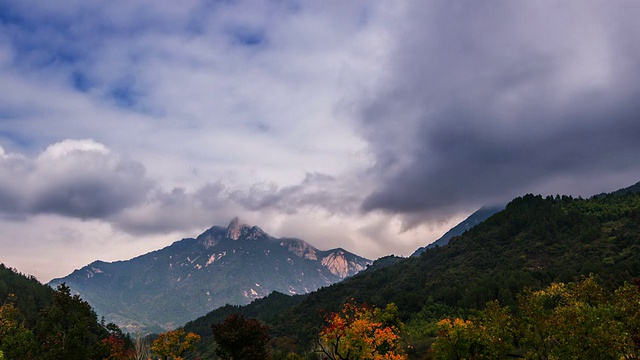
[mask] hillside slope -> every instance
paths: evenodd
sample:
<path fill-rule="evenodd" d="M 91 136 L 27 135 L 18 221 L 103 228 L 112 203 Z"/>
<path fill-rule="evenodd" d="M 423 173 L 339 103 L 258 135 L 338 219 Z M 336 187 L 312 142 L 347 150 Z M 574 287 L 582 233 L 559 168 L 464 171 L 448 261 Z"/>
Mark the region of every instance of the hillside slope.
<path fill-rule="evenodd" d="M 299 344 L 311 345 L 321 323 L 324 310 L 336 311 L 342 303 L 351 300 L 381 306 L 394 302 L 399 308 L 402 319 L 407 322 L 421 312 L 441 306 L 451 309 L 481 309 L 487 301 L 497 299 L 504 305 L 514 304 L 516 295 L 526 287 L 541 288 L 556 280 L 565 282 L 579 280 L 581 276 L 593 273 L 611 289 L 640 274 L 640 195 L 631 192 L 621 195 L 608 195 L 585 200 L 565 196 L 547 197 L 528 195 L 513 200 L 505 209 L 458 237 L 453 238 L 446 246 L 429 249 L 420 256 L 401 260 L 377 271 L 365 272 L 339 283 L 307 295 L 305 299 L 267 322 L 274 336 L 295 338 Z"/>
<path fill-rule="evenodd" d="M 130 349 L 131 344 L 118 328 L 99 322 L 96 314 L 87 302 L 76 296 L 71 295 L 68 287 L 62 286 L 55 290 L 37 281 L 34 277 L 21 274 L 14 270 L 0 263 L 0 359 L 57 359 L 74 360 L 114 358 L 115 352 L 107 343 L 109 338 L 122 342 L 123 348 Z"/>

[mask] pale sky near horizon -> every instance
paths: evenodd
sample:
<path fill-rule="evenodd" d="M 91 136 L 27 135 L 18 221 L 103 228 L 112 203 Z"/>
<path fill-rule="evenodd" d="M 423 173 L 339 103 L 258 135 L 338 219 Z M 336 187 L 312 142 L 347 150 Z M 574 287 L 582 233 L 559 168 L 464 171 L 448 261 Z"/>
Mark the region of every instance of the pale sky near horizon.
<path fill-rule="evenodd" d="M 372 259 L 389 254 L 406 255 L 432 241 L 480 206 L 506 202 L 525 193 L 591 195 L 628 186 L 640 181 L 640 23 L 640 2 L 632 1 L 348 1 L 218 1 L 118 0 L 0 1 L 0 262 L 46 281 L 60 277 L 95 260 L 123 260 L 163 247 L 185 237 L 194 237 L 213 225 L 226 226 L 235 215 L 275 236 L 301 237 L 320 249 L 339 247 Z"/>

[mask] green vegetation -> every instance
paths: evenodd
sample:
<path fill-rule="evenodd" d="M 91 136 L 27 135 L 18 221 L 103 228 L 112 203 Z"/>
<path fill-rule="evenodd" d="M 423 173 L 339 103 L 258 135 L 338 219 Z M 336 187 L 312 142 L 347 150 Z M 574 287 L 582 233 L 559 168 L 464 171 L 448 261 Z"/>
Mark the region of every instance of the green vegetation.
<path fill-rule="evenodd" d="M 255 319 L 244 319 L 241 315 L 233 314 L 226 318 L 224 322 L 212 325 L 212 332 L 214 340 L 217 344 L 216 355 L 225 360 L 258 359 L 266 359 L 270 357 L 268 345 L 270 339 L 268 328 Z"/>
<path fill-rule="evenodd" d="M 49 359 L 54 360 L 63 359 L 67 360 L 102 359 L 129 359 L 131 340 L 120 331 L 115 325 L 98 322 L 97 315 L 86 302 L 76 295 L 71 295 L 68 286 L 60 285 L 56 291 L 38 282 L 35 278 L 22 275 L 0 264 L 0 351 L 4 359 Z"/>
<path fill-rule="evenodd" d="M 32 328 L 37 322 L 40 310 L 52 304 L 53 300 L 53 292 L 51 288 L 47 286 L 43 286 L 35 277 L 19 274 L 16 270 L 7 268 L 4 264 L 0 264 L 0 304 L 3 304 L 10 297 L 20 313 L 24 316 L 25 326 Z"/>
<path fill-rule="evenodd" d="M 325 324 L 323 314 L 337 311 L 351 299 L 382 309 L 391 302 L 397 304 L 399 317 L 406 325 L 402 336 L 407 344 L 407 354 L 413 359 L 423 358 L 435 340 L 438 329 L 437 322 L 444 318 L 467 318 L 485 309 L 487 302 L 498 301 L 502 306 L 518 307 L 518 295 L 527 289 L 534 291 L 543 289 L 554 282 L 570 283 L 580 281 L 583 276 L 594 275 L 607 291 L 612 291 L 640 274 L 640 196 L 636 193 L 621 193 L 617 195 L 602 195 L 587 199 L 562 196 L 547 197 L 528 195 L 513 200 L 506 208 L 462 235 L 451 239 L 448 245 L 427 250 L 419 257 L 403 259 L 377 270 L 364 272 L 342 282 L 301 297 L 274 296 L 245 307 L 219 309 L 185 326 L 190 331 L 205 318 L 208 324 L 221 321 L 235 311 L 246 317 L 257 318 L 268 326 L 274 341 L 295 342 L 297 353 L 308 354 L 315 350 L 318 335 Z M 213 344 L 210 333 L 204 331 L 202 344 Z"/>
<path fill-rule="evenodd" d="M 155 355 L 170 359 L 236 359 L 259 358 L 278 360 L 313 359 L 499 359 L 503 358 L 554 359 L 576 358 L 637 359 L 640 355 L 640 290 L 634 280 L 640 276 L 640 195 L 631 190 L 586 199 L 563 196 L 546 197 L 530 195 L 514 199 L 505 209 L 460 236 L 452 238 L 446 246 L 428 249 L 418 257 L 403 259 L 386 257 L 363 272 L 342 282 L 303 296 L 289 296 L 275 292 L 246 306 L 225 306 L 187 324 L 181 329 L 161 335 L 154 345 Z M 105 359 L 128 359 L 142 352 L 130 352 L 131 343 L 118 329 L 99 323 L 89 305 L 62 285 L 57 291 L 41 288 L 37 281 L 0 267 L 0 355 L 7 359 Z"/>
<path fill-rule="evenodd" d="M 640 292 L 637 286 L 626 283 L 614 292 L 608 292 L 591 277 L 576 283 L 554 283 L 544 289 L 537 291 L 527 290 L 518 297 L 518 305 L 513 309 L 503 307 L 497 302 L 490 302 L 487 307 L 469 320 L 446 318 L 438 322 L 438 336 L 433 346 L 433 354 L 436 359 L 488 359 L 511 358 L 540 359 L 638 359 L 640 355 L 639 327 L 640 311 Z"/>

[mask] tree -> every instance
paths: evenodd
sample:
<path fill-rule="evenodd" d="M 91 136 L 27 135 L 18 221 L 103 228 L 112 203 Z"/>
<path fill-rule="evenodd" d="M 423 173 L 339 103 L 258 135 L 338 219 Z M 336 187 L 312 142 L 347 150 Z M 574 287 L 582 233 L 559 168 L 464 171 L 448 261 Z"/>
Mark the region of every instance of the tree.
<path fill-rule="evenodd" d="M 109 337 L 102 339 L 102 344 L 104 344 L 108 350 L 109 356 L 104 360 L 133 360 L 135 356 L 136 352 L 130 337 L 128 334 L 125 335 L 118 326 L 112 323 L 108 323 L 105 328 L 109 331 Z"/>
<path fill-rule="evenodd" d="M 319 334 L 318 345 L 319 351 L 332 360 L 401 360 L 406 359 L 402 346 L 400 335 L 402 324 L 399 319 L 397 307 L 392 303 L 383 310 L 353 303 L 343 304 L 341 311 L 329 314 L 326 318 L 326 324 Z"/>
<path fill-rule="evenodd" d="M 640 293 L 637 287 L 626 284 L 615 292 L 612 298 L 591 276 L 577 283 L 554 283 L 539 291 L 526 290 L 519 296 L 517 309 L 511 311 L 507 308 L 501 308 L 497 302 L 489 302 L 486 309 L 470 320 L 454 319 L 443 319 L 438 324 L 438 337 L 431 348 L 436 359 L 497 359 L 511 357 L 534 359 L 574 359 L 587 358 L 610 359 L 638 359 L 640 321 Z"/>
<path fill-rule="evenodd" d="M 11 294 L 6 303 L 0 306 L 0 348 L 3 355 L 10 359 L 20 359 L 33 358 L 37 345 L 32 331 L 28 329 L 24 326 L 22 315 L 14 303 L 14 298 Z"/>
<path fill-rule="evenodd" d="M 618 318 L 621 319 L 622 330 L 626 337 L 626 345 L 627 359 L 640 359 L 640 279 L 635 279 L 635 284 L 626 283 L 621 287 L 615 291 L 612 302 L 615 307 Z"/>
<path fill-rule="evenodd" d="M 255 319 L 246 319 L 242 316 L 237 314 L 231 314 L 221 324 L 212 324 L 212 329 L 213 337 L 217 345 L 215 352 L 221 358 L 227 360 L 237 360 L 266 359 L 270 358 L 268 346 L 270 339 L 268 328 Z"/>
<path fill-rule="evenodd" d="M 140 336 L 137 336 L 134 343 L 134 360 L 148 360 L 151 356 L 151 345 L 147 339 Z"/>
<path fill-rule="evenodd" d="M 41 318 L 36 327 L 36 336 L 43 348 L 44 353 L 42 358 L 56 360 L 60 359 L 69 360 L 102 359 L 109 356 L 107 347 L 100 341 L 109 336 L 109 332 L 97 321 L 97 316 L 89 304 L 77 295 L 71 295 L 70 288 L 62 283 L 53 294 L 53 304 L 41 312 Z"/>
<path fill-rule="evenodd" d="M 158 338 L 153 342 L 152 347 L 153 352 L 163 360 L 182 360 L 185 353 L 195 348 L 195 344 L 200 340 L 200 336 L 191 332 L 185 335 L 184 329 L 179 329 L 160 334 Z"/>
<path fill-rule="evenodd" d="M 458 318 L 445 318 L 437 323 L 438 331 L 437 333 L 438 337 L 432 348 L 436 359 L 458 359 L 471 358 L 470 354 L 473 353 L 471 349 L 474 337 L 472 328 L 474 325 L 471 321 Z"/>

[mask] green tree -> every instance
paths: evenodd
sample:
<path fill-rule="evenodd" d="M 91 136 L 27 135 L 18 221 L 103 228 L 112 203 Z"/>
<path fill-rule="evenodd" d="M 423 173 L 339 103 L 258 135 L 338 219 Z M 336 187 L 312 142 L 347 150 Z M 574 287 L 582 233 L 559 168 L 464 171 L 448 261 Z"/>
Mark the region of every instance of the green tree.
<path fill-rule="evenodd" d="M 62 283 L 53 294 L 53 305 L 41 311 L 41 318 L 36 327 L 36 336 L 43 349 L 42 359 L 61 360 L 70 360 L 101 359 L 108 357 L 108 349 L 100 340 L 109 336 L 108 331 L 98 323 L 96 314 L 88 303 L 76 295 L 71 295 L 69 287 Z"/>
<path fill-rule="evenodd" d="M 227 360 L 269 359 L 270 357 L 268 346 L 270 339 L 268 328 L 255 319 L 246 319 L 242 316 L 237 314 L 231 314 L 221 323 L 212 325 L 212 329 L 213 337 L 217 345 L 215 352 L 220 358 Z"/>
<path fill-rule="evenodd" d="M 445 318 L 437 323 L 438 335 L 437 339 L 432 346 L 432 350 L 434 354 L 435 359 L 441 359 L 445 360 L 452 359 L 473 359 L 473 346 L 476 336 L 475 324 L 468 320 L 464 320 L 459 318 Z"/>

